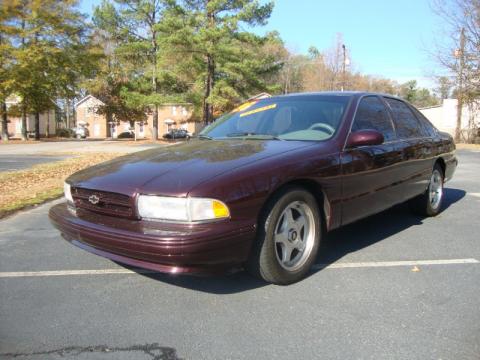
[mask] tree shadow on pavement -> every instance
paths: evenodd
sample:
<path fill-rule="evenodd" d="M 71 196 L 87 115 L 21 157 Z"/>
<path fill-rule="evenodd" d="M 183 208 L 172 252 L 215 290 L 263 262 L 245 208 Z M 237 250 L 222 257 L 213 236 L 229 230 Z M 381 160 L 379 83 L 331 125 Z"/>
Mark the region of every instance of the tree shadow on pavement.
<path fill-rule="evenodd" d="M 378 214 L 359 221 L 329 233 L 325 239 L 315 264 L 329 265 L 337 261 L 349 253 L 360 250 L 402 231 L 412 226 L 421 224 L 425 218 L 414 214 L 408 209 L 408 204 L 404 203 Z M 269 285 L 263 281 L 253 278 L 245 271 L 237 271 L 231 274 L 211 276 L 200 276 L 172 275 L 156 273 L 139 273 L 144 276 L 173 285 L 193 290 L 216 294 L 231 294 L 251 290 Z M 442 211 L 446 210 L 453 204 L 459 201 L 466 195 L 465 191 L 459 189 L 445 188 L 444 199 Z M 311 272 L 310 276 L 314 274 L 319 270 Z"/>

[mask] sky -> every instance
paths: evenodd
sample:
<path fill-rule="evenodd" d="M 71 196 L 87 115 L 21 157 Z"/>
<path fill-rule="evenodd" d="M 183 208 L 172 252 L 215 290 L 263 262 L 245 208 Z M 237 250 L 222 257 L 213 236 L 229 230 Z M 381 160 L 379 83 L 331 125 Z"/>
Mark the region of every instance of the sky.
<path fill-rule="evenodd" d="M 321 50 L 331 47 L 334 43 L 337 33 L 342 33 L 353 67 L 361 73 L 392 79 L 402 83 L 412 79 L 417 80 L 419 86 L 431 88 L 435 87 L 434 75 L 442 74 L 442 70 L 432 59 L 430 53 L 441 29 L 441 22 L 430 6 L 431 0 L 339 0 L 334 1 L 320 0 L 276 0 L 274 10 L 268 23 L 265 27 L 256 28 L 254 32 L 262 34 L 268 31 L 277 30 L 291 52 L 306 54 L 309 47 L 314 46 Z M 91 14 L 93 6 L 99 4 L 101 0 L 81 0 L 81 9 L 85 12 Z"/>

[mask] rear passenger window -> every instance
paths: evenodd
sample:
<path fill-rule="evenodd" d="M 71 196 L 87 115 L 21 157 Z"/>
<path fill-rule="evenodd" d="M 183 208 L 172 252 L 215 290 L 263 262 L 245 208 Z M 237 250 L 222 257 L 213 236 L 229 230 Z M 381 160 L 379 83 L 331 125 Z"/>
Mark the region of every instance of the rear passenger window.
<path fill-rule="evenodd" d="M 370 96 L 362 99 L 358 107 L 352 127 L 352 131 L 366 130 L 368 129 L 377 130 L 383 134 L 385 141 L 392 141 L 395 137 L 395 133 L 386 109 L 382 102 L 376 97 Z"/>
<path fill-rule="evenodd" d="M 435 137 L 437 134 L 437 130 L 433 124 L 418 110 L 414 108 L 413 110 L 418 119 L 422 124 L 427 135 L 431 137 Z"/>
<path fill-rule="evenodd" d="M 399 100 L 389 98 L 385 98 L 391 109 L 393 114 L 393 118 L 395 125 L 398 138 L 416 138 L 425 136 L 421 125 L 419 121 L 415 116 L 410 108 L 403 102 Z"/>

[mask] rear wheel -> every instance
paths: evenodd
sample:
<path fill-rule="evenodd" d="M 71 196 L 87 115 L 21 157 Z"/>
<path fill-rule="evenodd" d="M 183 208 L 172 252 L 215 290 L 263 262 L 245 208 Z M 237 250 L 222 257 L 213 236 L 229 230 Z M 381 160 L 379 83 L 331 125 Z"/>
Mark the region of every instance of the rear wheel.
<path fill-rule="evenodd" d="M 425 192 L 410 201 L 410 205 L 413 211 L 420 215 L 427 216 L 436 216 L 440 212 L 442 204 L 444 191 L 443 187 L 444 183 L 444 176 L 443 171 L 439 164 L 435 164 L 430 180 L 429 186 Z"/>
<path fill-rule="evenodd" d="M 303 278 L 310 269 L 315 260 L 319 245 L 321 233 L 320 213 L 315 198 L 310 192 L 298 187 L 290 187 L 276 195 L 268 204 L 260 220 L 256 243 L 249 259 L 247 266 L 248 270 L 254 275 L 272 283 L 282 285 L 293 283 Z"/>

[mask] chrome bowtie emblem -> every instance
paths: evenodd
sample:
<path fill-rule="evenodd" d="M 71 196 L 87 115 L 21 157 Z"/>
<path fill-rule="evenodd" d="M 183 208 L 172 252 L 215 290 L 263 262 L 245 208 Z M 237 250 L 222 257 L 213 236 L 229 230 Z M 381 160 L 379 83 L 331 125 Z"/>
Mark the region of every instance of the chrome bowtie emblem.
<path fill-rule="evenodd" d="M 92 196 L 89 196 L 88 200 L 91 204 L 95 205 L 99 203 L 100 199 L 99 197 L 95 195 L 90 195 Z"/>

